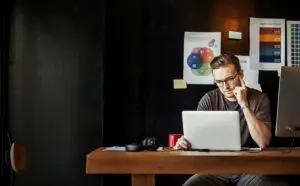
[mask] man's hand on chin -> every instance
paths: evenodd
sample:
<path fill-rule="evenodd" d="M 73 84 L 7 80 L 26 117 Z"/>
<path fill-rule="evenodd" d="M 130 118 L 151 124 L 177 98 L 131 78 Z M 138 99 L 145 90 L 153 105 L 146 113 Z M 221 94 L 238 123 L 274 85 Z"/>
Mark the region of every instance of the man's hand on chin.
<path fill-rule="evenodd" d="M 243 108 L 248 106 L 247 93 L 247 88 L 243 79 L 239 76 L 238 76 L 240 80 L 241 84 L 241 86 L 237 86 L 233 91 L 234 94 L 240 106 Z"/>

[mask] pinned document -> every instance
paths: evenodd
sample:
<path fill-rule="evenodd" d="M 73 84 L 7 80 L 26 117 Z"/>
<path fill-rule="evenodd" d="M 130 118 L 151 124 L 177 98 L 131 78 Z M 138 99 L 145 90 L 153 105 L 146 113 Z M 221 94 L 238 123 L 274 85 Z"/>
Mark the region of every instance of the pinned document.
<path fill-rule="evenodd" d="M 186 89 L 187 88 L 187 84 L 185 80 L 183 79 L 174 79 L 173 82 L 173 88 L 176 89 Z"/>
<path fill-rule="evenodd" d="M 281 75 L 281 68 L 277 70 L 278 77 L 282 76 Z"/>
<path fill-rule="evenodd" d="M 262 89 L 260 84 L 247 84 L 248 87 L 255 89 L 261 92 L 262 92 Z"/>

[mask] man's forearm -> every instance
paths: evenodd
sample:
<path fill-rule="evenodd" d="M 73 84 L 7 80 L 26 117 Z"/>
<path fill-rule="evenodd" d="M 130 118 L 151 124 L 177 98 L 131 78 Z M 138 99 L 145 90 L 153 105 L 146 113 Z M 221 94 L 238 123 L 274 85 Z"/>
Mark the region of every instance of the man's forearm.
<path fill-rule="evenodd" d="M 247 122 L 251 137 L 256 142 L 259 147 L 263 148 L 269 145 L 271 138 L 271 132 L 269 128 L 266 124 L 259 120 L 257 118 L 253 112 L 248 108 L 246 108 L 243 110 L 245 118 Z"/>

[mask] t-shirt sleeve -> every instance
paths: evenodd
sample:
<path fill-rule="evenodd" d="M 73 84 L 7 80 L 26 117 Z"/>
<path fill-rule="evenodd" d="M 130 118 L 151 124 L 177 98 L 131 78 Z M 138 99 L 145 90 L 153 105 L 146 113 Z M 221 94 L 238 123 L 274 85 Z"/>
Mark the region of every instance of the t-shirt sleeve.
<path fill-rule="evenodd" d="M 264 93 L 258 104 L 257 109 L 255 113 L 256 116 L 258 120 L 262 121 L 263 122 L 267 125 L 268 125 L 269 128 L 272 129 L 271 119 L 270 106 L 270 102 L 268 96 L 265 94 Z"/>
<path fill-rule="evenodd" d="M 212 108 L 211 104 L 211 100 L 209 95 L 207 94 L 205 94 L 200 100 L 198 103 L 197 110 L 213 110 L 210 108 Z"/>

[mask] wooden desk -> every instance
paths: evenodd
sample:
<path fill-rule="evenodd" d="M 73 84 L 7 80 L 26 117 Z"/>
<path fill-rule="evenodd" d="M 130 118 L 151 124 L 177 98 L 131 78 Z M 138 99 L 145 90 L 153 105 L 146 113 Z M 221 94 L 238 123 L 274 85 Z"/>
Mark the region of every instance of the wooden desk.
<path fill-rule="evenodd" d="M 132 174 L 132 186 L 155 186 L 155 174 L 192 174 L 196 173 L 215 174 L 239 174 L 243 173 L 254 174 L 300 174 L 300 150 L 294 150 L 290 151 L 286 150 L 278 150 L 255 152 L 196 152 L 178 151 L 138 152 L 127 152 L 103 151 L 103 148 L 99 148 L 87 155 L 86 164 L 86 174 Z"/>

